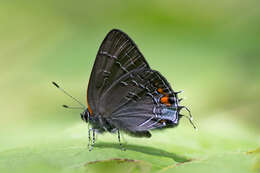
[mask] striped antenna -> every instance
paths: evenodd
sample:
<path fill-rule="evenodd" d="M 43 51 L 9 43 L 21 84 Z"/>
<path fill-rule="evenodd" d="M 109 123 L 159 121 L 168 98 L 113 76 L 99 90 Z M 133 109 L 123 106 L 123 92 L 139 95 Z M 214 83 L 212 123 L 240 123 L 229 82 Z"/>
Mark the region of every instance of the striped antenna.
<path fill-rule="evenodd" d="M 67 92 L 62 88 L 55 82 L 52 82 L 53 85 L 66 95 L 71 98 L 80 105 L 82 106 L 80 107 L 72 107 L 65 105 L 63 105 L 64 108 L 73 109 L 81 109 L 85 110 L 86 108 L 86 106 L 79 101 L 74 97 Z"/>

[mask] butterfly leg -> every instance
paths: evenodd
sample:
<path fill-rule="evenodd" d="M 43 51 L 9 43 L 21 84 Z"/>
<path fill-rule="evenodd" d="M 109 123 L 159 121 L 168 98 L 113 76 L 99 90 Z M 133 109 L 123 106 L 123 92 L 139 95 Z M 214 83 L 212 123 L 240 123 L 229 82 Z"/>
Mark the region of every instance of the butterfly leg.
<path fill-rule="evenodd" d="M 120 136 L 120 132 L 119 129 L 117 129 L 118 133 L 118 139 L 120 147 L 121 150 L 124 151 L 126 150 L 123 146 L 121 142 Z"/>
<path fill-rule="evenodd" d="M 91 134 L 90 134 L 92 129 L 90 129 L 92 128 L 88 129 L 88 148 L 90 148 L 91 138 Z"/>
<path fill-rule="evenodd" d="M 88 131 L 88 148 L 90 152 L 93 148 L 93 146 L 91 145 L 94 145 L 90 143 L 93 143 L 93 140 L 91 138 L 91 131 L 93 131 L 93 130 L 91 127 Z"/>
<path fill-rule="evenodd" d="M 90 152 L 94 147 L 95 143 L 95 138 L 96 140 L 95 135 L 95 129 L 92 129 L 92 144 L 90 150 L 91 148 Z"/>

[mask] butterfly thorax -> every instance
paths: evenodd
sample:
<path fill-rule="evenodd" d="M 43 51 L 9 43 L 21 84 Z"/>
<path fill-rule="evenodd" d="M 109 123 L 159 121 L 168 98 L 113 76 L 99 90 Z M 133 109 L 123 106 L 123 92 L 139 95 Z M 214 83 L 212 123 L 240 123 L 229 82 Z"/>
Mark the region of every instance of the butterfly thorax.
<path fill-rule="evenodd" d="M 90 123 L 91 127 L 96 130 L 100 133 L 102 133 L 106 131 L 111 132 L 115 131 L 116 128 L 111 124 L 104 118 L 100 115 L 90 114 L 90 112 L 87 108 L 82 114 L 81 112 L 81 119 L 87 123 Z"/>

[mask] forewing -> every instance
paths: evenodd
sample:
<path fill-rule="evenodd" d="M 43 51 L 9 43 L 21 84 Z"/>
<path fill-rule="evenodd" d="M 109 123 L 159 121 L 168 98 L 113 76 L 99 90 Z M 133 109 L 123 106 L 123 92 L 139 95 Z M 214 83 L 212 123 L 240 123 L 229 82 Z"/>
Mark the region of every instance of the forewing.
<path fill-rule="evenodd" d="M 119 30 L 114 29 L 109 32 L 103 41 L 101 45 L 97 54 L 96 58 L 91 74 L 88 87 L 87 95 L 87 99 L 89 107 L 90 108 L 95 111 L 98 111 L 99 103 L 102 96 L 114 82 L 121 78 L 123 76 L 132 72 L 132 71 L 144 68 L 149 68 L 149 66 L 145 59 L 141 53 L 138 49 L 136 45 L 126 34 Z"/>

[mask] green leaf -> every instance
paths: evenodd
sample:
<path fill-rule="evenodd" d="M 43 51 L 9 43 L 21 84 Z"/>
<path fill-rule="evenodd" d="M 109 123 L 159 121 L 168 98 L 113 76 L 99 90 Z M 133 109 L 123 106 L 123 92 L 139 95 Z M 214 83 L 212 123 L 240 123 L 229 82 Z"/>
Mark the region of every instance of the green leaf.
<path fill-rule="evenodd" d="M 12 141 L 17 146 L 10 146 L 0 152 L 0 172 L 57 172 L 61 171 L 70 172 L 94 172 L 104 170 L 112 170 L 115 172 L 122 172 L 122 170 L 126 170 L 130 172 L 218 172 L 253 172 L 259 170 L 259 157 L 255 157 L 259 154 L 259 148 L 255 150 L 250 150 L 250 148 L 256 148 L 260 144 L 254 141 L 257 138 L 238 125 L 233 125 L 232 130 L 229 129 L 230 126 L 223 126 L 223 122 L 219 121 L 215 121 L 215 125 L 222 124 L 222 129 L 210 125 L 210 128 L 206 125 L 209 120 L 204 120 L 205 122 L 201 124 L 199 132 L 194 132 L 190 126 L 180 125 L 178 128 L 160 131 L 154 131 L 151 139 L 141 138 L 133 138 L 123 134 L 124 141 L 123 144 L 127 151 L 122 151 L 118 143 L 116 134 L 112 134 L 98 135 L 96 144 L 93 150 L 89 152 L 87 146 L 88 141 L 87 130 L 87 126 L 83 123 L 74 126 L 58 133 L 54 133 L 50 131 L 43 130 L 41 134 L 39 130 L 34 135 L 34 131 L 27 132 L 31 138 L 26 142 L 19 144 L 19 141 L 13 141 L 23 134 L 18 132 L 9 136 L 5 136 L 6 143 Z M 216 135 L 215 130 L 219 130 L 219 135 Z M 224 130 L 227 134 L 222 134 Z"/>

